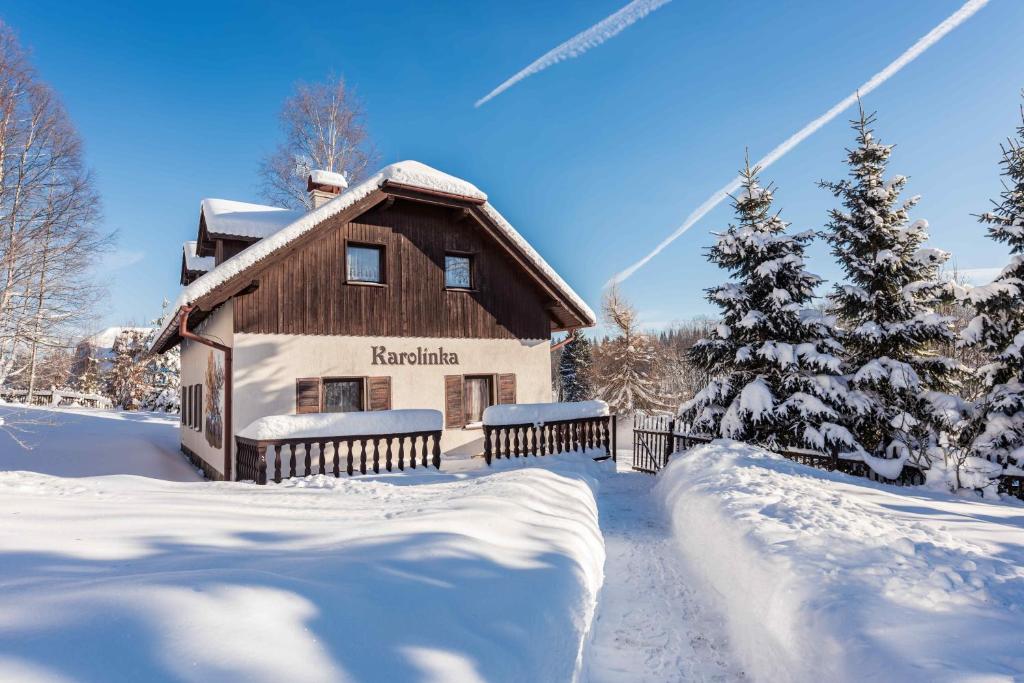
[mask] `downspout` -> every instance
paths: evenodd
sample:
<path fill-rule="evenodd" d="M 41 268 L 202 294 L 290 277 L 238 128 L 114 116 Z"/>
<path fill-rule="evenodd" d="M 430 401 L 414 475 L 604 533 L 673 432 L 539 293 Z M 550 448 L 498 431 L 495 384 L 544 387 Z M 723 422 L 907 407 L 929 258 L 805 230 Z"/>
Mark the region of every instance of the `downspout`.
<path fill-rule="evenodd" d="M 566 337 L 566 338 L 550 347 L 550 350 L 552 353 L 566 345 L 577 333 L 579 328 L 570 328 Z"/>
<path fill-rule="evenodd" d="M 232 424 L 232 348 L 223 344 L 190 332 L 187 328 L 188 317 L 194 308 L 193 306 L 183 306 L 180 311 L 179 330 L 179 336 L 183 339 L 188 339 L 222 352 L 225 360 L 225 371 L 224 392 L 225 396 L 224 417 L 224 430 L 225 434 L 224 451 L 224 477 L 226 481 L 232 481 L 232 441 L 233 437 Z"/>

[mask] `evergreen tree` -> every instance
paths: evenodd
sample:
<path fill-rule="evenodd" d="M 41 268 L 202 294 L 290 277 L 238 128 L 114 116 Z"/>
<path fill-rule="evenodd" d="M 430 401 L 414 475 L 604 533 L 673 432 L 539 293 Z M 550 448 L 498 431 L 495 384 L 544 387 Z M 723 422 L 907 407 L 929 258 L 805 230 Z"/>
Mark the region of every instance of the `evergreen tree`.
<path fill-rule="evenodd" d="M 1001 165 L 1005 188 L 993 211 L 981 215 L 980 221 L 988 227 L 988 236 L 1008 246 L 1011 256 L 1009 263 L 991 284 L 969 290 L 967 299 L 976 314 L 962 334 L 963 343 L 988 355 L 991 361 L 980 369 L 986 389 L 974 417 L 964 431 L 963 440 L 974 454 L 1004 465 L 1024 466 L 1024 313 L 1024 180 L 1024 106 L 1021 110 L 1022 123 L 1017 128 L 1015 137 L 1002 147 Z"/>
<path fill-rule="evenodd" d="M 831 320 L 809 306 L 820 278 L 804 270 L 804 250 L 814 233 L 786 234 L 787 225 L 772 208 L 773 187 L 758 184 L 758 168 L 751 168 L 748 161 L 741 172 L 742 186 L 732 202 L 736 218 L 710 249 L 708 260 L 729 271 L 732 281 L 707 290 L 707 299 L 721 309 L 721 322 L 687 352 L 690 362 L 711 377 L 706 387 L 681 407 L 682 417 L 691 421 L 691 430 L 760 444 L 773 448 L 801 447 L 857 450 L 857 446 L 843 423 L 845 414 L 854 409 L 841 372 L 840 345 L 834 337 Z"/>
<path fill-rule="evenodd" d="M 563 346 L 559 364 L 559 375 L 562 397 L 562 401 L 575 402 L 591 400 L 594 395 L 591 381 L 592 361 L 591 343 L 581 334 L 573 332 L 565 345 Z"/>
<path fill-rule="evenodd" d="M 91 349 L 88 356 L 81 360 L 83 368 L 76 382 L 76 389 L 84 394 L 98 395 L 102 393 L 105 382 L 102 376 L 100 360 L 96 357 L 94 352 Z"/>
<path fill-rule="evenodd" d="M 615 286 L 606 293 L 603 303 L 603 312 L 607 323 L 617 331 L 618 335 L 601 345 L 602 356 L 601 363 L 603 371 L 597 393 L 599 398 L 607 402 L 614 413 L 629 415 L 641 411 L 666 408 L 658 396 L 656 383 L 654 379 L 657 358 L 651 338 L 637 328 L 636 311 L 620 294 Z"/>
<path fill-rule="evenodd" d="M 115 406 L 128 410 L 138 410 L 148 390 L 145 375 L 145 362 L 143 358 L 146 351 L 144 334 L 138 330 L 126 329 L 117 336 L 112 349 L 114 356 L 113 363 L 107 379 L 108 385 L 107 391 Z"/>
<path fill-rule="evenodd" d="M 853 433 L 870 455 L 892 459 L 921 458 L 936 442 L 939 431 L 952 428 L 958 402 L 943 391 L 955 386 L 958 364 L 937 352 L 938 347 L 952 340 L 951 320 L 932 309 L 953 291 L 950 283 L 939 280 L 939 268 L 950 256 L 941 250 L 925 248 L 927 222 L 919 219 L 910 223 L 909 214 L 920 198 L 899 199 L 908 179 L 900 175 L 884 178 L 892 147 L 878 142 L 873 135 L 874 114 L 867 116 L 861 107 L 859 117 L 850 123 L 856 132 L 856 147 L 846 152 L 850 178 L 835 182 L 819 183 L 841 201 L 843 207 L 831 210 L 826 236 L 847 280 L 837 285 L 830 296 L 831 308 L 845 328 L 844 343 L 852 388 L 856 389 L 865 409 L 854 418 Z"/>
<path fill-rule="evenodd" d="M 142 401 L 142 410 L 176 413 L 180 411 L 180 345 L 164 353 L 148 355 L 145 364 L 145 374 L 144 383 L 147 387 L 146 394 Z M 161 316 L 152 322 L 153 328 L 143 345 L 148 349 L 162 328 L 167 317 L 170 313 L 168 310 L 169 302 L 164 299 Z"/>

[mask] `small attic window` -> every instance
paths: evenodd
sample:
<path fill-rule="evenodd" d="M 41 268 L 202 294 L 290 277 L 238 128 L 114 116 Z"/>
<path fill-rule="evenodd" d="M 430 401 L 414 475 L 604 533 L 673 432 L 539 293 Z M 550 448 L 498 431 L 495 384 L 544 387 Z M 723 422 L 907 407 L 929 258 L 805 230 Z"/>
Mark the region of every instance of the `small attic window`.
<path fill-rule="evenodd" d="M 472 270 L 472 256 L 464 254 L 446 254 L 445 259 L 445 287 L 451 289 L 471 289 L 473 285 Z"/>
<path fill-rule="evenodd" d="M 349 243 L 346 249 L 346 263 L 347 281 L 351 283 L 376 284 L 384 284 L 384 250 L 382 246 L 376 245 L 353 244 Z"/>

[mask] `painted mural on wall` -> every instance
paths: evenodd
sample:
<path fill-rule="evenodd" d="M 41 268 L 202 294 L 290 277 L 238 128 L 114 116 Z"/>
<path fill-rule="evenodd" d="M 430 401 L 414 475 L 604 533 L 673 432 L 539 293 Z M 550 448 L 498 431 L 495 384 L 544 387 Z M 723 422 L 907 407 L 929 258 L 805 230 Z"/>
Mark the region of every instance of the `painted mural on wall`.
<path fill-rule="evenodd" d="M 219 449 L 223 446 L 223 423 L 222 396 L 225 382 L 223 365 L 220 359 L 214 352 L 209 351 L 205 380 L 204 398 L 205 406 L 205 437 L 209 445 L 214 448 Z"/>

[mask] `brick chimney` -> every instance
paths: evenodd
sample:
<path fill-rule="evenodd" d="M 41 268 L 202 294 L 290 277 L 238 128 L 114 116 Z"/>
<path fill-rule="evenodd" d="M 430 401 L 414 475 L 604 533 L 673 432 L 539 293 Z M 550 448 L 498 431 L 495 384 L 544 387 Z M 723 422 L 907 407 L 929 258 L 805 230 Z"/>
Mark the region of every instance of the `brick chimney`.
<path fill-rule="evenodd" d="M 313 170 L 308 178 L 307 186 L 313 210 L 322 206 L 340 194 L 348 185 L 343 174 L 324 170 Z"/>

